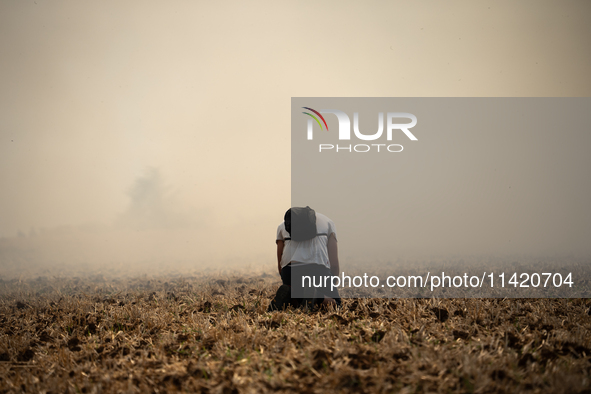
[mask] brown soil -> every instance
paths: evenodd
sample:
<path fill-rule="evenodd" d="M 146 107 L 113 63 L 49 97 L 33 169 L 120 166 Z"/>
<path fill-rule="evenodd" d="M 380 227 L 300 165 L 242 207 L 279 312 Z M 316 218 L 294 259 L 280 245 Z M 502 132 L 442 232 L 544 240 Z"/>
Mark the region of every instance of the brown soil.
<path fill-rule="evenodd" d="M 308 313 L 293 310 L 266 313 L 266 308 L 278 285 L 276 278 L 264 275 L 245 277 L 173 277 L 122 279 L 86 278 L 43 278 L 0 282 L 0 392 L 169 392 L 173 391 L 256 392 L 276 391 L 411 392 L 590 392 L 591 320 L 589 299 L 367 299 L 345 300 L 342 309 Z"/>

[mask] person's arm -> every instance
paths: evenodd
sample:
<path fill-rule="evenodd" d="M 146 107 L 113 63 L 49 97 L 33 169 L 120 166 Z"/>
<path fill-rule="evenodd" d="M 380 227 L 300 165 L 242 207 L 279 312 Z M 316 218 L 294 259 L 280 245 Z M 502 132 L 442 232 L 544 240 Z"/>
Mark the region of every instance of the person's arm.
<path fill-rule="evenodd" d="M 277 245 L 277 251 L 278 269 L 280 276 L 281 274 L 281 263 L 284 246 L 284 241 L 282 240 L 278 240 L 276 241 Z"/>
<path fill-rule="evenodd" d="M 334 276 L 338 276 L 340 272 L 338 254 L 338 247 L 336 237 L 333 232 L 330 236 L 328 242 L 328 252 L 331 274 Z"/>

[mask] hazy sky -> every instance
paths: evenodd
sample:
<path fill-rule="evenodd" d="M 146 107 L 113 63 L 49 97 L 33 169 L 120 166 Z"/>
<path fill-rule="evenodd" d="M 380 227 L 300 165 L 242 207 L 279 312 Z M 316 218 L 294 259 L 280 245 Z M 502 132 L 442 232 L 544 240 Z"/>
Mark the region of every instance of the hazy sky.
<path fill-rule="evenodd" d="M 290 202 L 290 97 L 295 96 L 397 96 L 589 96 L 591 92 L 591 2 L 581 1 L 482 1 L 474 2 L 324 1 L 320 2 L 92 1 L 1 1 L 0 7 L 0 236 L 8 237 L 37 228 L 98 223 L 107 226 L 123 223 L 154 228 L 195 228 L 208 233 L 214 241 L 201 245 L 202 249 L 230 250 L 222 243 L 234 239 L 248 239 L 248 253 L 273 254 L 275 230 Z"/>

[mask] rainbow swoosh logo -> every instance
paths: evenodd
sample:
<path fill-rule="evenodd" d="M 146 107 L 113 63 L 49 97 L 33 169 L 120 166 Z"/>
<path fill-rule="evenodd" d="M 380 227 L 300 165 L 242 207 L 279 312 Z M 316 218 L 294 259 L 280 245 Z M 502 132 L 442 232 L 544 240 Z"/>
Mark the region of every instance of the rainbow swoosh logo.
<path fill-rule="evenodd" d="M 320 118 L 323 122 L 325 126 L 327 131 L 328 131 L 328 127 L 326 122 L 323 116 L 317 111 L 311 108 L 307 107 L 301 107 L 308 110 L 319 116 Z M 313 118 L 319 125 L 322 131 L 323 127 L 318 118 L 312 114 L 307 112 L 301 112 Z"/>

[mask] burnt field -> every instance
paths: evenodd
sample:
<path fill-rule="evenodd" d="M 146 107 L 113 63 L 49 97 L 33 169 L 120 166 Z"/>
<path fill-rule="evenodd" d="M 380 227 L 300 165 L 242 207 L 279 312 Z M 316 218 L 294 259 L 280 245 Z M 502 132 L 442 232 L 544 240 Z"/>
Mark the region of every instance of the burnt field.
<path fill-rule="evenodd" d="M 341 309 L 309 313 L 291 310 L 267 313 L 266 308 L 278 285 L 277 277 L 264 275 L 227 276 L 219 274 L 208 276 L 170 276 L 117 279 L 103 277 L 14 279 L 0 282 L 0 392 L 161 392 L 182 391 L 243 392 L 290 391 L 393 392 L 590 392 L 591 320 L 589 299 L 345 299 Z"/>

